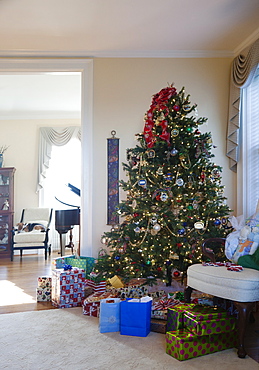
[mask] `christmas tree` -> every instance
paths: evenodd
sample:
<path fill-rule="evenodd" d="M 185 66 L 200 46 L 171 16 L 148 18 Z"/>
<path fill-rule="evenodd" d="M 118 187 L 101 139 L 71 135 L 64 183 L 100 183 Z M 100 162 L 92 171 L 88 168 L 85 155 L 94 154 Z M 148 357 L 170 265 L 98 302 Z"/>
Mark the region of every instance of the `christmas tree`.
<path fill-rule="evenodd" d="M 120 185 L 126 192 L 127 198 L 120 203 L 116 211 L 121 217 L 121 225 L 114 225 L 110 232 L 104 233 L 102 240 L 107 245 L 106 254 L 103 249 L 96 265 L 95 271 L 99 276 L 107 279 L 116 275 L 126 282 L 132 278 L 146 278 L 148 283 L 152 284 L 157 279 L 161 279 L 170 285 L 171 275 L 184 275 L 190 264 L 200 262 L 202 258 L 200 244 L 205 238 L 214 237 L 225 237 L 227 233 L 228 216 L 230 211 L 223 193 L 224 188 L 221 184 L 221 178 L 222 168 L 211 162 L 214 156 L 211 152 L 212 146 L 211 134 L 199 132 L 199 126 L 206 122 L 207 118 L 198 118 L 196 104 L 192 105 L 190 101 L 190 95 L 186 95 L 183 87 L 179 93 L 172 84 L 153 96 L 151 105 L 145 116 L 144 132 L 136 135 L 138 143 L 135 148 L 127 149 L 127 163 L 122 163 L 128 177 L 128 181 L 120 181 Z"/>

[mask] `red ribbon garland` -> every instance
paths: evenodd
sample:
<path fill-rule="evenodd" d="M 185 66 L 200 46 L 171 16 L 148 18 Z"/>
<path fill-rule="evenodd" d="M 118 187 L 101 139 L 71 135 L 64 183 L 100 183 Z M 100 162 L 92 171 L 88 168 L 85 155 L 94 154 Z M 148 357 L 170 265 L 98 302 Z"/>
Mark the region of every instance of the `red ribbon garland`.
<path fill-rule="evenodd" d="M 164 112 L 165 117 L 169 114 L 169 110 L 167 106 L 169 99 L 173 96 L 177 94 L 175 87 L 169 86 L 171 87 L 164 88 L 158 93 L 153 96 L 152 102 L 148 111 L 147 112 L 147 116 L 144 128 L 144 137 L 148 148 L 152 148 L 156 141 L 156 137 L 153 133 L 152 130 L 155 124 L 154 121 L 154 110 L 160 110 Z M 169 146 L 170 142 L 170 134 L 167 130 L 168 128 L 168 124 L 166 118 L 159 124 L 162 128 L 162 132 L 159 136 L 161 139 L 166 141 Z"/>

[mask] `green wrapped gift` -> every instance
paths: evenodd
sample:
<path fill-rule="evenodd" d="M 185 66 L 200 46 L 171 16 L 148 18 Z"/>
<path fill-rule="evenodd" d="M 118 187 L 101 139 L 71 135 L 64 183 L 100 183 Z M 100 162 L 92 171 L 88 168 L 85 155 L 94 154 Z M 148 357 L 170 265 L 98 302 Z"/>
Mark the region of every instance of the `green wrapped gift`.
<path fill-rule="evenodd" d="M 92 270 L 96 259 L 92 257 L 87 257 L 81 256 L 77 258 L 73 255 L 69 256 L 59 257 L 52 260 L 52 269 L 56 269 L 63 268 L 64 264 L 70 265 L 73 267 L 77 267 L 85 270 L 86 276 L 88 273 L 89 275 Z"/>
<path fill-rule="evenodd" d="M 197 304 L 199 305 L 195 305 L 189 309 L 186 309 L 186 315 L 198 321 L 211 320 L 223 318 L 227 317 L 227 311 L 220 307 L 203 305 Z"/>
<path fill-rule="evenodd" d="M 192 333 L 186 329 L 176 331 L 170 331 L 166 333 L 166 353 L 177 359 L 181 361 L 197 357 L 216 352 L 235 347 L 237 346 L 237 334 L 236 329 L 228 332 L 210 335 L 198 336 L 196 334 Z"/>
<path fill-rule="evenodd" d="M 167 311 L 167 330 L 169 331 L 173 331 L 184 328 L 184 314 L 186 310 L 191 308 L 195 306 L 195 304 L 189 303 L 182 303 L 184 304 L 180 304 L 173 306 L 175 307 L 169 307 Z"/>
<path fill-rule="evenodd" d="M 185 314 L 185 327 L 190 331 L 196 334 L 197 335 L 205 335 L 214 334 L 218 333 L 225 332 L 232 330 L 236 327 L 236 318 L 232 316 L 214 319 L 215 320 L 206 320 L 202 321 L 196 320 L 191 317 L 188 316 L 188 312 L 186 313 Z"/>

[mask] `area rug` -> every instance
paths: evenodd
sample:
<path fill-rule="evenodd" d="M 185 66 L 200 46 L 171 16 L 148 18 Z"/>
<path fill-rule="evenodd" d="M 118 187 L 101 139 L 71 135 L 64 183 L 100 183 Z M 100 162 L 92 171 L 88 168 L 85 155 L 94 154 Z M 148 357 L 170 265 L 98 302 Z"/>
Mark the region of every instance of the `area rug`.
<path fill-rule="evenodd" d="M 235 348 L 200 357 L 187 360 L 181 362 L 165 353 L 165 334 L 151 332 L 147 337 L 122 336 L 119 332 L 100 334 L 97 318 L 82 315 L 82 308 L 73 308 L 69 309 L 61 309 L 5 314 L 0 315 L 0 368 L 14 370 L 45 370 L 54 369 L 59 370 L 63 369 L 88 370 L 190 370 L 225 370 L 242 370 L 246 368 L 250 370 L 258 370 L 258 363 L 248 357 L 241 359 L 237 357 Z"/>

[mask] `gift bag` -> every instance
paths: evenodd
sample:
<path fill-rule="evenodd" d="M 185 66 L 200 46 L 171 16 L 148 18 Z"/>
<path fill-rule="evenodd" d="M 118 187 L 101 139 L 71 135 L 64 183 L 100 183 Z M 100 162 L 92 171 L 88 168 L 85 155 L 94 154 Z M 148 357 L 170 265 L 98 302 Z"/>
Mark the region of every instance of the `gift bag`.
<path fill-rule="evenodd" d="M 150 333 L 151 316 L 152 298 L 147 296 L 139 299 L 129 299 L 120 303 L 121 322 L 120 329 L 120 334 L 125 335 L 129 335 L 136 336 L 145 337 Z"/>
<path fill-rule="evenodd" d="M 102 299 L 100 303 L 99 327 L 100 333 L 113 332 L 121 331 L 120 330 L 120 299 L 118 298 L 109 298 L 107 299 Z"/>

